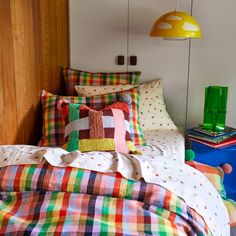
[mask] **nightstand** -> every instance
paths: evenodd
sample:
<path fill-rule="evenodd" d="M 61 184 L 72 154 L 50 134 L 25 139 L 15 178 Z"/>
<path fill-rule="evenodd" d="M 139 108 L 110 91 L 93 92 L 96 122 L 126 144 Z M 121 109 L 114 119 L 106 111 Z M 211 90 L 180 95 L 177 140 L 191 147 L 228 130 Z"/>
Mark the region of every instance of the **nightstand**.
<path fill-rule="evenodd" d="M 224 178 L 224 184 L 226 191 L 228 199 L 229 198 L 236 200 L 236 144 L 232 145 L 222 148 L 217 148 L 217 149 L 192 141 L 192 148 L 195 153 L 196 157 L 195 156 L 195 161 L 206 164 L 212 166 L 218 166 L 224 163 L 228 163 L 232 166 L 233 170 L 230 174 L 226 174 Z"/>

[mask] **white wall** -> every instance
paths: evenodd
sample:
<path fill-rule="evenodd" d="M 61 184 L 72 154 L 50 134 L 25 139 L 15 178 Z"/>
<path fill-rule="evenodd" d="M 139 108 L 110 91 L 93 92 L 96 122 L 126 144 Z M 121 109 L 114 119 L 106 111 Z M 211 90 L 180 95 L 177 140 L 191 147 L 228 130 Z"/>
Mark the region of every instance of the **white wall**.
<path fill-rule="evenodd" d="M 130 55 L 137 55 L 138 59 L 138 66 L 129 68 L 142 71 L 142 81 L 152 80 L 159 77 L 163 78 L 165 99 L 168 111 L 176 124 L 182 126 L 184 125 L 185 121 L 186 82 L 187 76 L 188 44 L 188 40 L 178 41 L 170 41 L 157 38 L 153 38 L 149 36 L 150 31 L 155 20 L 161 15 L 175 8 L 175 1 L 171 0 L 150 0 L 146 1 L 140 0 L 130 0 L 130 34 L 129 38 L 130 40 L 129 49 Z M 182 0 L 180 4 L 182 10 L 187 11 L 190 9 L 190 1 Z"/>
<path fill-rule="evenodd" d="M 138 66 L 129 66 L 128 70 L 142 70 L 142 81 L 147 81 L 158 77 L 162 77 L 164 81 L 164 90 L 167 107 L 170 114 L 177 125 L 183 126 L 185 121 L 186 82 L 187 78 L 188 54 L 188 41 L 165 41 L 161 39 L 153 38 L 149 38 L 149 32 L 154 21 L 162 14 L 173 9 L 175 2 L 174 0 L 129 0 L 129 37 L 127 37 L 128 0 L 70 0 L 70 8 L 71 66 L 77 68 L 92 71 L 125 71 L 128 66 L 116 66 L 115 59 L 118 54 L 126 55 L 128 45 L 129 51 L 129 55 L 136 55 L 138 58 Z M 188 111 L 188 125 L 190 126 L 202 123 L 203 113 L 204 87 L 210 85 L 222 85 L 229 86 L 228 112 L 227 116 L 229 125 L 236 126 L 236 114 L 234 114 L 234 101 L 236 97 L 233 92 L 236 82 L 234 79 L 236 65 L 236 47 L 234 47 L 234 43 L 236 36 L 236 30 L 234 26 L 236 22 L 236 14 L 234 14 L 236 7 L 236 0 L 230 0 L 225 1 L 217 0 L 196 0 L 194 4 L 193 12 L 194 16 L 200 24 L 203 32 L 203 38 L 199 40 L 192 40 L 190 74 L 189 102 Z M 180 9 L 186 11 L 190 12 L 190 0 L 180 0 Z"/>
<path fill-rule="evenodd" d="M 127 18 L 128 14 L 127 5 L 127 0 L 69 0 L 70 8 L 69 7 L 70 24 L 70 54 L 71 66 L 74 68 L 79 68 L 83 70 L 96 71 L 116 71 L 120 70 L 122 71 L 126 70 L 126 66 L 117 66 L 115 62 L 115 55 L 126 55 L 127 51 L 127 38 L 126 34 L 127 30 Z"/>
<path fill-rule="evenodd" d="M 203 38 L 199 40 L 193 40 L 191 51 L 190 89 L 188 114 L 189 120 L 189 127 L 203 121 L 204 93 L 204 87 L 211 85 L 216 85 L 229 86 L 228 95 L 228 101 L 227 124 L 236 127 L 236 114 L 235 110 L 236 100 L 236 94 L 234 90 L 236 87 L 236 16 L 236 0 L 228 0 L 224 1 L 220 0 L 197 0 L 194 4 L 194 11 L 193 13 L 201 26 L 203 34 Z"/>

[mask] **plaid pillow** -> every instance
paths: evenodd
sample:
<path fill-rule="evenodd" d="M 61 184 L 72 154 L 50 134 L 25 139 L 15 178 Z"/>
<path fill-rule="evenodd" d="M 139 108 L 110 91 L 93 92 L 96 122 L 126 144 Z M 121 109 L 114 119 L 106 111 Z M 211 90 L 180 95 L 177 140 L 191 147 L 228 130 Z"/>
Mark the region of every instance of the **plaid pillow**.
<path fill-rule="evenodd" d="M 141 127 L 139 121 L 138 113 L 139 107 L 139 92 L 137 88 L 135 88 L 128 90 L 114 93 L 99 95 L 91 97 L 66 97 L 52 94 L 45 91 L 42 92 L 41 98 L 43 109 L 43 136 L 39 144 L 41 146 L 61 146 L 65 143 L 64 136 L 65 124 L 63 116 L 57 108 L 57 104 L 60 99 L 65 98 L 69 102 L 79 104 L 84 104 L 93 107 L 97 109 L 102 109 L 107 106 L 119 100 L 120 96 L 123 94 L 129 95 L 132 100 L 131 104 L 129 105 L 130 111 L 130 131 L 131 137 L 135 145 L 144 145 L 145 143 Z"/>
<path fill-rule="evenodd" d="M 109 72 L 99 73 L 101 72 L 95 73 L 87 72 L 69 68 L 65 67 L 62 67 L 62 70 L 63 74 L 66 84 L 67 91 L 67 95 L 72 96 L 76 96 L 77 94 L 75 88 L 76 85 L 89 85 L 87 86 L 94 85 L 98 86 L 105 85 L 113 85 L 128 84 L 137 85 L 139 82 L 141 72 L 115 72 L 113 73 Z"/>
<path fill-rule="evenodd" d="M 63 147 L 69 151 L 80 150 L 81 152 L 94 151 L 116 151 L 124 153 L 129 153 L 129 151 L 135 151 L 134 145 L 133 145 L 130 134 L 129 113 L 129 108 L 127 103 L 121 102 L 117 102 L 99 111 L 92 109 L 85 105 L 69 103 L 66 99 L 61 99 L 58 103 L 58 108 L 63 114 L 65 121 L 65 129 L 66 145 Z"/>

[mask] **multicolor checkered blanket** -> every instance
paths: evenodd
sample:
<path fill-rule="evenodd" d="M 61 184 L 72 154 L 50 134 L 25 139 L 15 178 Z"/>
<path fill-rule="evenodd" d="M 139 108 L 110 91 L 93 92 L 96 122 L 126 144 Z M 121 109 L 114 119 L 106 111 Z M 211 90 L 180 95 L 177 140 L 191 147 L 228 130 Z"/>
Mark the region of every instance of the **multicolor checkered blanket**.
<path fill-rule="evenodd" d="M 46 162 L 38 165 L 17 165 L 0 168 L 0 235 L 85 235 L 166 235 L 170 236 L 183 235 L 211 235 L 209 230 L 202 217 L 186 205 L 184 201 L 166 189 L 158 185 L 147 183 L 144 181 L 134 181 L 123 178 L 119 173 L 112 173 L 106 174 L 92 171 L 69 167 L 63 168 L 54 167 Z"/>

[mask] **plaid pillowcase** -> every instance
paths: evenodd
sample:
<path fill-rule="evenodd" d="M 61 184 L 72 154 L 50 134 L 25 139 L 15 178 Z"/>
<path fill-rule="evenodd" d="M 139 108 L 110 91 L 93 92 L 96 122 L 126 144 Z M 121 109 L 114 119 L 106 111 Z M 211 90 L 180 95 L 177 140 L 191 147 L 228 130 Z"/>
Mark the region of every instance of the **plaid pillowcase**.
<path fill-rule="evenodd" d="M 62 72 L 66 83 L 67 95 L 72 96 L 76 96 L 77 94 L 75 88 L 76 85 L 89 85 L 87 86 L 93 85 L 97 86 L 106 85 L 112 85 L 129 84 L 136 85 L 139 83 L 140 77 L 141 72 L 113 72 L 115 73 L 110 72 L 106 72 L 102 73 L 103 72 L 94 73 L 82 71 L 65 67 L 62 67 Z"/>
<path fill-rule="evenodd" d="M 63 114 L 65 121 L 65 131 L 66 143 L 63 147 L 69 151 L 80 150 L 81 152 L 96 151 L 116 151 L 124 153 L 134 152 L 135 150 L 134 146 L 132 142 L 130 134 L 129 113 L 129 108 L 127 103 L 121 102 L 117 102 L 99 111 L 91 108 L 85 105 L 69 103 L 64 99 L 58 101 L 58 108 Z"/>
<path fill-rule="evenodd" d="M 130 134 L 133 141 L 135 145 L 144 145 L 145 141 L 139 121 L 138 113 L 139 109 L 139 92 L 137 88 L 135 88 L 128 90 L 114 93 L 99 95 L 91 97 L 76 97 L 70 96 L 66 97 L 64 96 L 54 95 L 45 91 L 42 92 L 41 98 L 43 109 L 43 136 L 38 146 L 62 146 L 65 142 L 64 138 L 65 124 L 63 116 L 57 108 L 57 104 L 60 99 L 65 98 L 68 102 L 78 104 L 84 104 L 88 106 L 93 107 L 97 109 L 102 109 L 107 106 L 119 100 L 119 99 L 122 94 L 129 95 L 132 100 L 131 104 L 129 105 L 130 115 Z"/>

